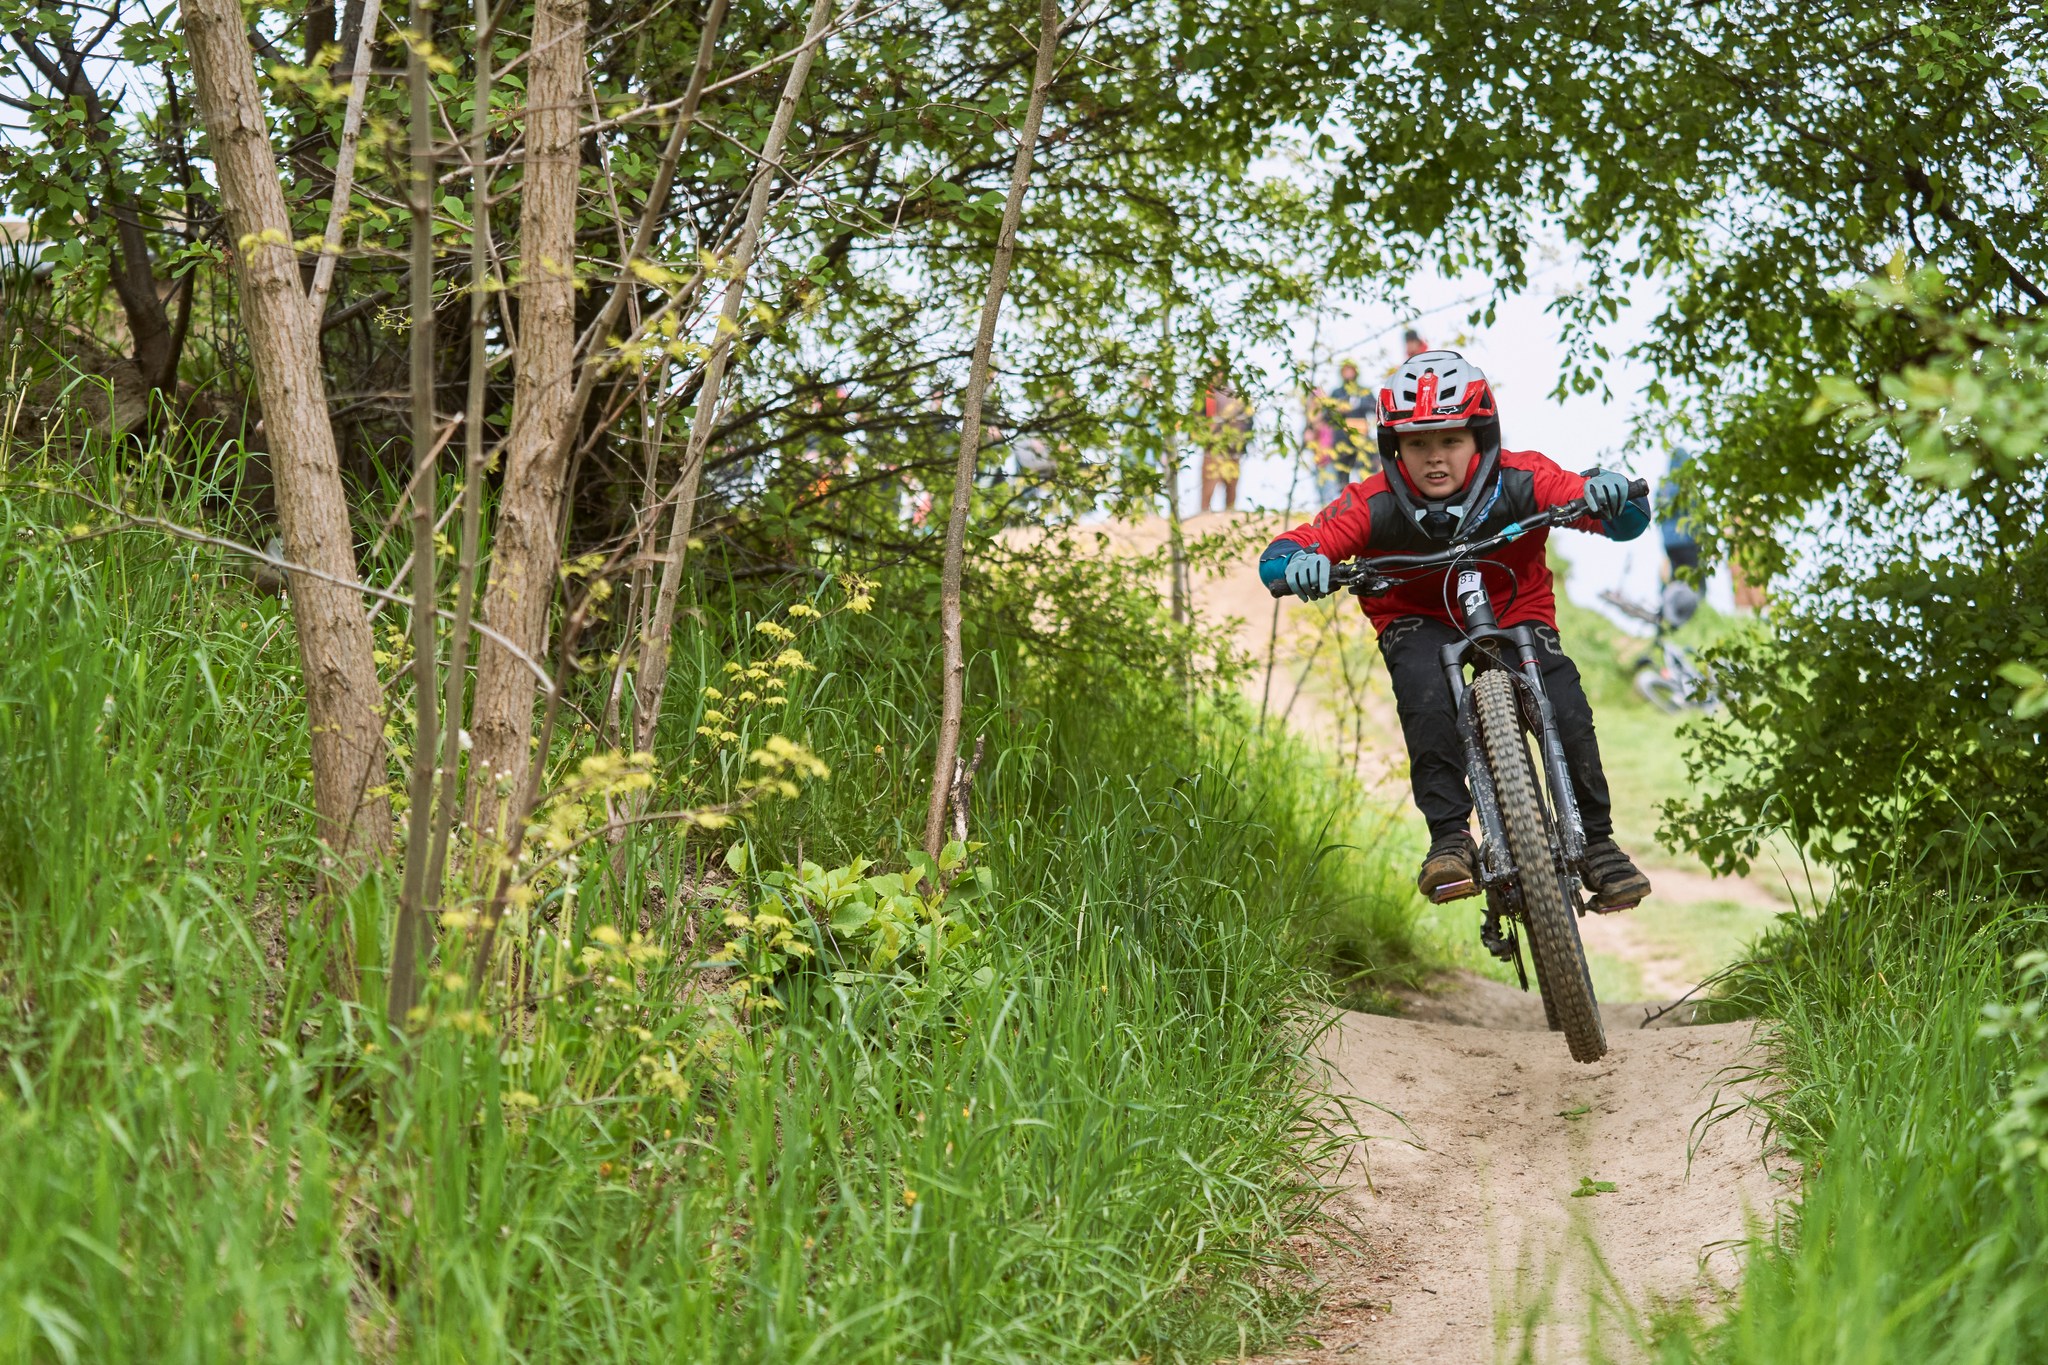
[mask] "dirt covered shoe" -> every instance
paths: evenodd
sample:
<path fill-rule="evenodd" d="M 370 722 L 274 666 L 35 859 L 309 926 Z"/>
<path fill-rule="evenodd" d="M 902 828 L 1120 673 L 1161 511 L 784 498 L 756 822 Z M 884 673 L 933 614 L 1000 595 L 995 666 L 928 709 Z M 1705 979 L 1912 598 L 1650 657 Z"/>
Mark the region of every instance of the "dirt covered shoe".
<path fill-rule="evenodd" d="M 1434 838 L 1417 879 L 1420 889 L 1433 903 L 1441 903 L 1477 894 L 1477 850 L 1469 832 L 1460 830 Z"/>
<path fill-rule="evenodd" d="M 1611 839 L 1589 841 L 1582 865 L 1588 890 L 1592 895 L 1592 908 L 1602 912 L 1630 908 L 1651 894 L 1650 880 Z"/>

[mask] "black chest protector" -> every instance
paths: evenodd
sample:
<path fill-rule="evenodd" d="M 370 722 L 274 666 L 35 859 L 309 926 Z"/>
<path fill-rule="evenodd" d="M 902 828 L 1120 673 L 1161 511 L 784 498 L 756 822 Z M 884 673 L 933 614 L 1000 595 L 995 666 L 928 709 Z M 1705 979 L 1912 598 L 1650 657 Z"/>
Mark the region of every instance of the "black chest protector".
<path fill-rule="evenodd" d="M 1430 553 L 1456 543 L 1481 539 L 1538 512 L 1533 472 L 1502 466 L 1495 471 L 1489 488 L 1481 490 L 1453 534 L 1432 535 L 1415 517 L 1409 506 L 1390 488 L 1374 493 L 1367 501 L 1372 540 L 1367 553 Z M 1385 473 L 1389 482 L 1402 476 L 1392 467 Z"/>

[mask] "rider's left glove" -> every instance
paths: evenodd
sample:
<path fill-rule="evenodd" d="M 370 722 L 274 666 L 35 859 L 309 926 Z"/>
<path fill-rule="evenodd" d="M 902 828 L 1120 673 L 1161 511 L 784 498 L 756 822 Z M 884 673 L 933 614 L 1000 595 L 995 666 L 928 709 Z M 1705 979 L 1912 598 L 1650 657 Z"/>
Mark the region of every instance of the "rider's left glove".
<path fill-rule="evenodd" d="M 1628 504 L 1629 481 L 1625 474 L 1603 471 L 1588 477 L 1584 487 L 1584 496 L 1596 515 L 1604 521 L 1614 521 Z"/>
<path fill-rule="evenodd" d="M 1288 589 L 1301 600 L 1315 600 L 1330 593 L 1331 561 L 1327 556 L 1317 552 L 1302 550 L 1292 555 L 1286 563 L 1284 578 Z"/>

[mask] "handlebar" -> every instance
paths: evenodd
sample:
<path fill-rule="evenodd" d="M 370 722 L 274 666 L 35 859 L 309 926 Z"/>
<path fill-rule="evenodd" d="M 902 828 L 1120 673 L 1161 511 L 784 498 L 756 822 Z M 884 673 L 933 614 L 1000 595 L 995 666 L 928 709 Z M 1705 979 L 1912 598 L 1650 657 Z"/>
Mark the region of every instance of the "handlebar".
<path fill-rule="evenodd" d="M 1371 556 L 1334 565 L 1331 572 L 1331 588 L 1350 587 L 1360 596 L 1379 596 L 1400 585 L 1401 580 L 1387 577 L 1392 572 L 1441 568 L 1468 561 L 1508 545 L 1526 533 L 1597 514 L 1589 500 L 1583 499 L 1548 509 L 1511 524 L 1490 536 L 1430 553 Z M 1631 501 L 1649 496 L 1647 480 L 1636 479 L 1629 482 L 1628 496 Z M 1269 590 L 1275 598 L 1290 595 L 1284 583 L 1275 583 Z"/>

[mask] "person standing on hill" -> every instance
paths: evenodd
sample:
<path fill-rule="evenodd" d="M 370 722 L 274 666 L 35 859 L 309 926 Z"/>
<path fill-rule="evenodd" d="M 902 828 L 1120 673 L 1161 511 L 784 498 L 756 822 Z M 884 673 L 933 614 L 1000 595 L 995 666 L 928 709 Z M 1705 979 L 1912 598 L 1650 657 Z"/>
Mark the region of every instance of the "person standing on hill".
<path fill-rule="evenodd" d="M 1692 457 L 1689 450 L 1681 446 L 1672 450 L 1669 468 L 1656 493 L 1655 504 L 1661 511 L 1658 523 L 1663 548 L 1667 561 L 1667 578 L 1675 578 L 1681 571 L 1697 569 L 1700 563 L 1700 552 L 1688 519 L 1677 511 L 1680 490 L 1679 473 Z"/>
<path fill-rule="evenodd" d="M 1212 364 L 1211 377 L 1203 395 L 1203 420 L 1197 433 L 1202 450 L 1201 499 L 1197 514 L 1206 513 L 1219 484 L 1224 492 L 1224 512 L 1235 511 L 1242 460 L 1253 429 L 1253 415 L 1247 403 L 1230 387 L 1226 364 L 1220 358 Z"/>
<path fill-rule="evenodd" d="M 1262 582 L 1311 601 L 1330 592 L 1332 561 L 1358 556 L 1427 552 L 1482 539 L 1538 512 L 1591 501 L 1598 514 L 1571 521 L 1572 528 L 1629 541 L 1648 529 L 1648 501 L 1630 501 L 1626 475 L 1596 469 L 1577 475 L 1537 452 L 1504 450 L 1492 391 L 1482 371 L 1454 351 L 1425 351 L 1406 360 L 1380 395 L 1382 472 L 1347 488 L 1312 521 L 1274 539 L 1258 562 Z M 1443 647 L 1462 638 L 1445 569 L 1414 576 L 1393 591 L 1361 601 L 1377 632 L 1409 754 L 1414 799 L 1433 837 L 1417 883 L 1435 901 L 1477 893 L 1477 851 L 1469 829 L 1473 809 L 1455 708 L 1441 662 Z M 1546 529 L 1520 536 L 1490 557 L 1513 583 L 1500 614 L 1502 626 L 1532 625 L 1587 843 L 1582 868 L 1596 909 L 1625 909 L 1650 893 L 1650 882 L 1613 840 L 1612 808 L 1589 704 L 1576 666 L 1565 653 L 1557 630 L 1553 580 L 1545 554 Z"/>
<path fill-rule="evenodd" d="M 1380 471 L 1381 461 L 1375 443 L 1374 428 L 1378 415 L 1377 401 L 1371 391 L 1361 384 L 1358 362 L 1347 358 L 1340 365 L 1340 383 L 1329 391 L 1330 418 L 1336 438 L 1336 465 L 1349 483 Z"/>
<path fill-rule="evenodd" d="M 1310 388 L 1304 398 L 1305 421 L 1303 439 L 1312 467 L 1318 501 L 1325 504 L 1333 500 L 1350 479 L 1338 462 L 1338 438 L 1329 395 L 1320 387 Z"/>

